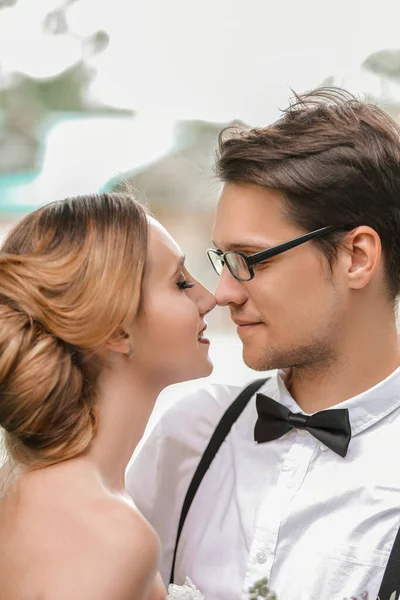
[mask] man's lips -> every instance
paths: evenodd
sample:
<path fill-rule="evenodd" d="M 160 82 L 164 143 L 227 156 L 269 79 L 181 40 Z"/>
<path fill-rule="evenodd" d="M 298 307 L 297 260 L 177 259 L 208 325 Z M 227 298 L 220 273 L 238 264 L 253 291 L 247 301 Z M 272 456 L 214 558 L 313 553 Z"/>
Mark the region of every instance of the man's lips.
<path fill-rule="evenodd" d="M 263 324 L 262 323 L 258 321 L 252 321 L 233 319 L 234 322 L 237 326 L 237 333 L 241 336 L 256 331 L 259 326 Z"/>
<path fill-rule="evenodd" d="M 245 327 L 257 325 L 261 324 L 261 322 L 257 321 L 250 321 L 240 320 L 233 318 L 232 317 L 233 322 L 239 327 Z"/>

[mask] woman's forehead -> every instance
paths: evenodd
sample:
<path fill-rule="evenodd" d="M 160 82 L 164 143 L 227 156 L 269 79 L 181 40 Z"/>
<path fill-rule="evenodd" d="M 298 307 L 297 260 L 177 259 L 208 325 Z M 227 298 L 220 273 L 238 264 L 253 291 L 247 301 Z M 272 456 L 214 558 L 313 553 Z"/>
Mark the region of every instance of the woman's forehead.
<path fill-rule="evenodd" d="M 157 265 L 164 270 L 170 262 L 174 264 L 182 257 L 182 252 L 179 246 L 172 236 L 168 232 L 157 220 L 152 217 L 148 217 L 149 227 L 149 233 L 148 254 L 147 267 L 154 269 Z"/>

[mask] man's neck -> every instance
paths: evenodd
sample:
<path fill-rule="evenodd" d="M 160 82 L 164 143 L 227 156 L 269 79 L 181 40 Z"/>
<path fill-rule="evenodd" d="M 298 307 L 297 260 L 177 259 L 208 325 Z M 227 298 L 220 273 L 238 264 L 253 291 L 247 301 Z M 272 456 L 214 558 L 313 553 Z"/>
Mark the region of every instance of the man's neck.
<path fill-rule="evenodd" d="M 355 340 L 349 340 L 340 350 L 335 361 L 328 365 L 315 365 L 309 368 L 297 369 L 292 369 L 285 382 L 288 390 L 304 412 L 311 413 L 331 407 L 343 401 L 361 394 L 381 382 L 394 372 L 400 365 L 400 347 L 396 328 L 393 326 L 393 330 L 377 337 L 365 336 L 373 339 Z"/>

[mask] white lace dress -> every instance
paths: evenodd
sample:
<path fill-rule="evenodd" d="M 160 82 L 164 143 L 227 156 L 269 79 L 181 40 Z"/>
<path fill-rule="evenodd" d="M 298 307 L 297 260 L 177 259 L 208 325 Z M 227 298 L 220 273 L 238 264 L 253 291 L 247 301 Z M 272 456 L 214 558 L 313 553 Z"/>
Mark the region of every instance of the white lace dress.
<path fill-rule="evenodd" d="M 168 587 L 168 594 L 166 600 L 205 600 L 204 595 L 199 591 L 188 577 L 187 577 L 184 584 L 182 586 L 174 584 L 170 584 Z"/>

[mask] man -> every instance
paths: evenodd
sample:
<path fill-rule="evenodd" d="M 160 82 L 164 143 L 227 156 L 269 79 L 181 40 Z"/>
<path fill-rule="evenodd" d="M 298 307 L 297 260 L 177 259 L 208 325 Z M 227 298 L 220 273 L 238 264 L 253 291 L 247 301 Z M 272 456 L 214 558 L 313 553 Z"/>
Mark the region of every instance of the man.
<path fill-rule="evenodd" d="M 243 344 L 243 359 L 253 370 L 279 370 L 254 395 L 233 426 L 204 476 L 187 516 L 178 547 L 174 580 L 180 584 L 188 574 L 209 600 L 247 599 L 247 589 L 264 576 L 280 600 L 340 600 L 351 597 L 376 598 L 400 522 L 400 470 L 396 465 L 400 433 L 400 353 L 395 315 L 396 300 L 400 290 L 400 128 L 386 113 L 339 90 L 318 90 L 295 100 L 279 121 L 268 127 L 221 136 L 216 171 L 224 185 L 217 209 L 213 234 L 216 250 L 208 253 L 220 277 L 216 295 L 218 304 L 229 308 Z M 156 426 L 128 474 L 128 491 L 160 536 L 163 547 L 162 577 L 168 582 L 180 514 L 185 494 L 201 457 L 221 417 L 241 391 L 236 386 L 214 385 L 176 403 Z"/>

